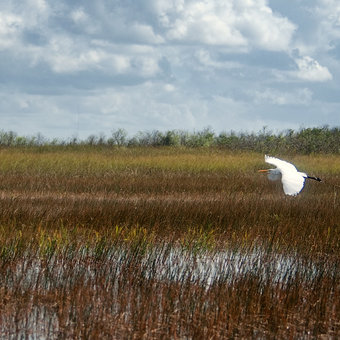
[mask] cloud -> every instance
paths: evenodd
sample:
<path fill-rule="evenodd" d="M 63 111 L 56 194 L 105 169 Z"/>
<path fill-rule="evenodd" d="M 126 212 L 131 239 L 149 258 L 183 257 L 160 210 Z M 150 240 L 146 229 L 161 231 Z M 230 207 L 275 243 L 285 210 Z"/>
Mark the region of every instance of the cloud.
<path fill-rule="evenodd" d="M 326 34 L 332 38 L 340 38 L 340 5 L 338 1 L 334 0 L 318 0 L 319 5 L 315 9 L 315 13 L 319 16 L 320 20 L 320 27 Z"/>
<path fill-rule="evenodd" d="M 289 51 L 292 38 L 297 28 L 291 21 L 277 14 L 274 14 L 270 7 L 268 6 L 267 1 L 237 1 L 237 5 L 240 10 L 235 13 L 238 18 L 237 26 L 250 43 L 252 45 L 258 48 L 271 51 Z"/>
<path fill-rule="evenodd" d="M 204 68 L 223 69 L 237 69 L 242 68 L 242 64 L 236 61 L 221 61 L 216 58 L 209 50 L 205 49 L 198 49 L 195 54 L 195 58 Z"/>
<path fill-rule="evenodd" d="M 217 131 L 225 130 L 256 129 L 272 124 L 276 127 L 299 125 L 300 121 L 318 122 L 320 115 L 313 117 L 309 111 L 322 109 L 329 124 L 338 120 L 339 107 L 337 75 L 340 71 L 339 59 L 330 54 L 332 46 L 336 46 L 339 28 L 340 11 L 336 2 L 331 0 L 298 1 L 294 6 L 285 1 L 276 2 L 265 0 L 173 0 L 77 1 L 14 0 L 0 3 L 0 107 L 2 128 L 15 130 L 24 134 L 40 131 L 49 136 L 72 136 L 76 130 L 77 114 L 79 119 L 79 133 L 82 137 L 102 131 L 107 134 L 113 128 L 122 127 L 133 133 L 139 130 L 156 129 L 200 129 L 210 125 Z M 293 15 L 296 6 L 301 15 Z"/>
<path fill-rule="evenodd" d="M 94 40 L 88 41 L 81 38 L 74 40 L 73 38 L 63 34 L 51 36 L 47 45 L 26 47 L 26 54 L 23 56 L 31 61 L 31 65 L 38 68 L 40 63 L 44 63 L 48 65 L 52 71 L 58 74 L 76 74 L 80 72 L 103 74 L 103 76 L 127 75 L 137 77 L 154 77 L 160 70 L 159 64 L 161 56 L 155 53 L 154 48 L 142 48 L 139 46 L 128 46 L 112 44 Z M 22 47 L 17 48 L 22 50 Z"/>
<path fill-rule="evenodd" d="M 98 0 L 95 2 L 84 2 L 82 6 L 76 7 L 69 5 L 70 11 L 69 19 L 75 32 L 80 35 L 85 32 L 94 38 L 101 38 L 107 41 L 114 42 L 138 44 L 159 44 L 163 42 L 163 37 L 155 32 L 152 20 L 147 17 L 144 18 L 140 16 L 136 17 L 133 12 L 142 12 L 143 8 L 139 8 L 140 4 L 127 1 L 120 4 Z"/>
<path fill-rule="evenodd" d="M 306 3 L 301 7 L 305 9 L 300 15 L 307 18 L 306 22 L 301 25 L 300 33 L 296 39 L 295 43 L 295 47 L 299 49 L 301 55 L 310 55 L 314 56 L 322 54 L 326 54 L 333 49 L 336 42 L 340 37 L 340 6 L 338 0 L 310 0 L 312 1 L 302 0 Z"/>
<path fill-rule="evenodd" d="M 281 51 L 288 50 L 292 37 L 296 28 L 294 24 L 287 19 L 273 13 L 266 1 L 237 0 L 231 1 L 188 1 L 171 1 L 169 5 L 158 6 L 158 14 L 159 22 L 165 30 L 165 35 L 168 40 L 189 43 L 226 46 L 235 48 L 254 47 L 275 51 Z"/>
<path fill-rule="evenodd" d="M 57 4 L 48 4 L 43 0 L 36 0 L 31 3 L 24 2 L 5 6 L 5 10 L 0 7 L 0 50 L 5 50 L 18 61 L 38 70 L 42 64 L 48 65 L 53 73 L 59 74 L 96 73 L 102 73 L 104 77 L 125 75 L 131 78 L 154 78 L 161 70 L 159 66 L 162 55 L 156 52 L 151 44 L 163 42 L 163 38 L 156 34 L 151 26 L 147 23 L 136 21 L 129 13 L 129 8 L 109 8 L 102 0 L 93 5 L 89 2 L 84 2 L 84 6 L 76 6 L 62 1 Z"/>
<path fill-rule="evenodd" d="M 277 82 L 283 82 L 281 83 L 290 82 L 300 82 L 317 83 L 326 82 L 332 80 L 333 76 L 329 70 L 326 66 L 322 66 L 318 61 L 309 56 L 299 56 L 293 58 L 295 64 L 288 67 L 295 70 L 278 70 L 276 69 L 272 70 L 272 73 L 277 80 Z"/>
<path fill-rule="evenodd" d="M 10 13 L 1 13 L 0 11 L 0 50 L 8 49 L 9 48 L 13 46 L 18 38 L 22 29 L 23 23 L 21 17 Z"/>
<path fill-rule="evenodd" d="M 245 105 L 227 97 L 215 96 L 211 103 L 208 98 L 203 98 L 193 91 L 179 88 L 172 84 L 155 82 L 146 82 L 146 83 L 134 86 L 129 86 L 127 92 L 125 87 L 115 88 L 109 88 L 72 94 L 52 95 L 36 95 L 28 94 L 20 96 L 13 94 L 6 96 L 0 96 L 0 104 L 4 110 L 11 113 L 6 119 L 6 126 L 10 129 L 26 135 L 28 126 L 33 133 L 40 132 L 47 136 L 56 137 L 55 127 L 63 130 L 58 133 L 65 138 L 74 135 L 84 138 L 90 134 L 103 132 L 108 135 L 113 128 L 128 126 L 129 133 L 157 129 L 161 130 L 180 129 L 198 130 L 210 125 L 217 131 L 230 128 L 236 129 L 238 120 L 247 121 Z"/>
<path fill-rule="evenodd" d="M 307 88 L 296 89 L 290 92 L 286 91 L 280 91 L 276 89 L 266 88 L 265 90 L 259 91 L 254 91 L 254 100 L 256 104 L 260 104 L 267 103 L 281 106 L 294 105 L 308 105 L 311 103 L 313 94 L 311 90 Z"/>
<path fill-rule="evenodd" d="M 317 61 L 312 58 L 308 56 L 306 56 L 301 58 L 295 59 L 295 61 L 298 67 L 298 71 L 296 73 L 296 77 L 302 80 L 314 82 L 322 82 L 327 81 L 332 79 L 332 75 L 329 71 L 327 67 L 323 66 L 320 65 Z"/>
<path fill-rule="evenodd" d="M 6 7 L 7 12 L 0 12 L 0 47 L 10 49 L 13 55 L 20 60 L 26 59 L 28 64 L 37 67 L 42 63 L 46 63 L 54 73 L 104 72 L 106 74 L 119 75 L 126 74 L 132 76 L 148 78 L 162 73 L 159 64 L 175 44 L 180 43 L 175 54 L 171 51 L 173 63 L 183 63 L 182 56 L 186 54 L 184 45 L 199 44 L 224 48 L 235 48 L 240 51 L 251 48 L 259 48 L 279 51 L 288 49 L 295 27 L 288 19 L 273 13 L 265 0 L 257 1 L 235 0 L 226 2 L 218 0 L 204 1 L 181 0 L 138 3 L 128 1 L 118 6 L 101 1 L 93 3 L 85 2 L 79 5 L 66 2 L 48 3 L 43 0 L 34 0 L 31 5 L 27 2 Z M 201 61 L 213 67 L 238 67 L 237 63 L 213 61 L 201 55 Z M 139 52 L 136 47 L 132 52 L 126 46 L 149 46 L 148 52 Z M 141 14 L 133 14 L 139 9 Z"/>

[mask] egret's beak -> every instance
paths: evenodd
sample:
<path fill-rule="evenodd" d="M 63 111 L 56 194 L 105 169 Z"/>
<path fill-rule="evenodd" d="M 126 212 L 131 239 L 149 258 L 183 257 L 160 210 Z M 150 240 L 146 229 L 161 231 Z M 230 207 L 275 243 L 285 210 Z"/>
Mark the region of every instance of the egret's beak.
<path fill-rule="evenodd" d="M 263 173 L 267 173 L 268 171 L 268 169 L 263 169 L 265 170 L 258 170 L 258 172 Z"/>

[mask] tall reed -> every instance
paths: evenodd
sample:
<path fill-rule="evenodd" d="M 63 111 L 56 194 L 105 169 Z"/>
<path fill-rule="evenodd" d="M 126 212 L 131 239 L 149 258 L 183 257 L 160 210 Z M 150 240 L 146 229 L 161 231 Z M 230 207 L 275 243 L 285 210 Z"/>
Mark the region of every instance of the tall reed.
<path fill-rule="evenodd" d="M 340 202 L 335 194 L 340 181 L 339 157 L 334 156 L 318 157 L 293 156 L 300 170 L 315 173 L 325 180 L 320 183 L 307 183 L 299 197 L 284 197 L 280 183 L 271 183 L 255 171 L 263 165 L 263 155 L 252 153 L 230 154 L 222 150 L 148 149 L 119 150 L 46 152 L 1 150 L 0 155 L 3 161 L 0 166 L 0 337 L 57 338 L 196 338 L 298 338 L 337 337 L 340 333 L 340 270 Z"/>

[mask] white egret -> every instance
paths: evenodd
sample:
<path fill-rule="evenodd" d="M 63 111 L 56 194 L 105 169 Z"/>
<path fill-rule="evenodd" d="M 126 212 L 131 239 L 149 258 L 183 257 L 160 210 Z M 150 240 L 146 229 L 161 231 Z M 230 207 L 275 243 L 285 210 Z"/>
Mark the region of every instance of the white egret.
<path fill-rule="evenodd" d="M 309 176 L 305 173 L 299 172 L 293 164 L 277 158 L 265 155 L 265 162 L 277 167 L 274 169 L 259 170 L 259 172 L 263 172 L 267 173 L 268 179 L 273 181 L 277 180 L 281 178 L 283 186 L 284 193 L 287 195 L 294 196 L 298 194 L 302 190 L 304 185 L 305 179 L 312 179 L 320 182 L 321 178 Z"/>

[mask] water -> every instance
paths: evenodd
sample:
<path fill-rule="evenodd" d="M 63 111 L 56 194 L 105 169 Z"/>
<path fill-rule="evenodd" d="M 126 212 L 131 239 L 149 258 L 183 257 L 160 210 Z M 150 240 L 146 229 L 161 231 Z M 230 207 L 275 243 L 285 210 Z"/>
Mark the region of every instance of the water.
<path fill-rule="evenodd" d="M 187 281 L 209 287 L 214 284 L 220 282 L 231 284 L 236 280 L 251 276 L 255 277 L 264 282 L 280 283 L 284 285 L 297 278 L 307 282 L 313 280 L 319 275 L 328 275 L 334 277 L 339 275 L 337 266 L 326 265 L 324 260 L 315 261 L 301 257 L 296 254 L 284 254 L 276 252 L 268 252 L 265 248 L 258 247 L 251 250 L 225 250 L 215 251 L 201 250 L 195 251 L 176 245 L 164 244 L 159 246 L 133 250 L 126 246 L 114 247 L 107 249 L 105 255 L 101 256 L 99 265 L 93 260 L 94 254 L 91 250 L 80 249 L 69 259 L 65 259 L 66 256 L 53 255 L 48 260 L 39 258 L 36 253 L 34 258 L 26 257 L 17 263 L 15 270 L 11 269 L 11 273 L 4 284 L 10 287 L 19 284 L 23 290 L 30 289 L 38 286 L 46 290 L 62 288 L 69 288 L 75 284 L 80 276 L 85 281 L 93 280 L 97 275 L 106 275 L 108 280 L 115 280 L 120 274 L 123 267 L 132 262 L 137 272 L 145 278 L 178 282 Z"/>

